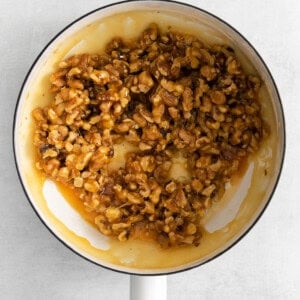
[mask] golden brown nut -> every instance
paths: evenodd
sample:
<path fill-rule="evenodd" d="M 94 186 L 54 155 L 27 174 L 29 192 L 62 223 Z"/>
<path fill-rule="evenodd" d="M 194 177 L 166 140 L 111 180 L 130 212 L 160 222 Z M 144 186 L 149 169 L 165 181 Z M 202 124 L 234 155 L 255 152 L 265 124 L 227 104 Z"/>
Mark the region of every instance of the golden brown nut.
<path fill-rule="evenodd" d="M 199 246 L 201 235 L 201 219 L 216 199 L 221 198 L 226 184 L 237 172 L 241 161 L 257 150 L 266 131 L 262 118 L 258 94 L 261 83 L 259 78 L 244 71 L 234 52 L 223 45 L 205 45 L 197 37 L 172 30 L 163 33 L 154 22 L 141 33 L 137 39 L 129 41 L 114 37 L 108 44 L 104 53 L 74 55 L 61 62 L 50 78 L 53 99 L 47 107 L 33 109 L 32 114 L 36 127 L 32 139 L 37 151 L 35 167 L 46 175 L 72 189 L 83 203 L 101 233 L 114 237 L 123 242 L 131 238 L 153 239 L 163 247 L 186 245 Z M 114 144 L 131 144 L 130 151 L 121 156 Z M 115 158 L 121 162 L 117 170 L 111 164 Z"/>

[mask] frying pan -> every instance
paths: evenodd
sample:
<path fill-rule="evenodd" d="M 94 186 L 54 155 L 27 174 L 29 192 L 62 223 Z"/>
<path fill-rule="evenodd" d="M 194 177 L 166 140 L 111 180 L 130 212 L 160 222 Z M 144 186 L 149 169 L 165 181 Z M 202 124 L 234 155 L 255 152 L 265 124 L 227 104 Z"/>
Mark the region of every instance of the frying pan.
<path fill-rule="evenodd" d="M 266 208 L 274 192 L 280 176 L 285 150 L 285 128 L 283 111 L 279 94 L 271 74 L 263 60 L 251 44 L 237 31 L 221 19 L 197 7 L 178 2 L 168 1 L 125 1 L 102 7 L 91 12 L 74 21 L 55 36 L 46 46 L 35 60 L 25 79 L 20 92 L 15 112 L 13 135 L 14 154 L 19 177 L 27 198 L 38 216 L 47 228 L 67 247 L 85 259 L 100 266 L 131 275 L 131 299 L 166 299 L 166 275 L 190 269 L 201 265 L 219 256 L 238 242 L 252 228 Z M 251 158 L 245 169 L 226 190 L 223 199 L 217 203 L 203 220 L 203 226 L 206 232 L 201 245 L 197 247 L 183 247 L 164 250 L 155 245 L 140 241 L 118 242 L 104 236 L 84 220 L 73 206 L 69 204 L 53 182 L 42 177 L 35 168 L 34 159 L 34 151 L 32 143 L 33 123 L 30 113 L 35 107 L 45 105 L 50 99 L 48 78 L 56 64 L 65 57 L 77 53 L 98 51 L 104 47 L 106 42 L 116 35 L 129 38 L 137 36 L 141 30 L 153 21 L 163 28 L 170 26 L 181 31 L 193 33 L 209 43 L 225 43 L 233 47 L 243 66 L 247 70 L 258 74 L 264 80 L 260 97 L 262 113 L 270 129 L 270 134 L 263 142 L 257 154 Z"/>

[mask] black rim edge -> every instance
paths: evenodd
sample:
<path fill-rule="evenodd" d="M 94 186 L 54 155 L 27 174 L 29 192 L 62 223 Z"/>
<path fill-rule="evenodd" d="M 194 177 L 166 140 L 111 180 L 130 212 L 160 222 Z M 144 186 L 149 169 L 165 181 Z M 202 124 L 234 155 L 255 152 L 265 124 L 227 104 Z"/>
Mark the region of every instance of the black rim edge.
<path fill-rule="evenodd" d="M 30 68 L 25 77 L 18 95 L 14 113 L 12 133 L 13 144 L 13 155 L 18 177 L 25 195 L 32 208 L 40 220 L 55 238 L 74 253 L 86 260 L 96 265 L 112 271 L 128 275 L 149 276 L 171 275 L 190 270 L 205 264 L 219 257 L 241 241 L 249 232 L 259 220 L 265 211 L 271 200 L 277 187 L 282 172 L 285 159 L 286 147 L 286 124 L 284 115 L 284 111 L 279 91 L 273 76 L 264 60 L 255 48 L 238 30 L 222 19 L 206 10 L 187 3 L 183 3 L 179 1 L 168 0 L 164 0 L 161 2 L 168 2 L 195 9 L 212 17 L 227 26 L 245 41 L 249 47 L 253 50 L 263 65 L 267 72 L 267 73 L 271 80 L 276 92 L 281 112 L 281 116 L 283 123 L 283 142 L 281 162 L 275 183 L 273 188 L 266 203 L 254 221 L 239 238 L 219 253 L 204 261 L 194 265 L 185 267 L 184 268 L 168 272 L 146 273 L 140 273 L 121 270 L 111 267 L 103 265 L 85 256 L 74 249 L 58 236 L 54 232 L 46 223 L 32 203 L 23 182 L 17 160 L 15 140 L 16 130 L 16 119 L 20 101 L 24 88 L 31 73 L 40 58 L 51 44 L 63 33 L 77 22 L 96 12 L 106 8 L 130 2 L 142 2 L 146 1 L 157 2 L 161 0 L 126 0 L 109 4 L 95 9 L 83 15 L 70 23 L 60 31 L 49 41 L 36 58 Z"/>

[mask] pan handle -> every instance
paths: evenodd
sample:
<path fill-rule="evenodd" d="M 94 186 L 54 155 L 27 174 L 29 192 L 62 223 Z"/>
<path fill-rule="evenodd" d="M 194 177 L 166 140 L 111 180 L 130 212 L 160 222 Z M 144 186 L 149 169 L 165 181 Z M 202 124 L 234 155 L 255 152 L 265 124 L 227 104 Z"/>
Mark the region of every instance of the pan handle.
<path fill-rule="evenodd" d="M 130 275 L 130 300 L 167 300 L 167 276 L 144 276 Z"/>

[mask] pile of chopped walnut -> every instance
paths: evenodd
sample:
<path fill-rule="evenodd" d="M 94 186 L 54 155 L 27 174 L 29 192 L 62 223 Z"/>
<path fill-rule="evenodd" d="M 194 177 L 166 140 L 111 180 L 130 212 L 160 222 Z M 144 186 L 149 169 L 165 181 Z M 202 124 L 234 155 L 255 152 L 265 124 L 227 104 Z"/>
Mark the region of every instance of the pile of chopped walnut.
<path fill-rule="evenodd" d="M 226 184 L 238 170 L 241 160 L 257 149 L 264 133 L 258 100 L 260 81 L 256 76 L 245 74 L 231 47 L 221 45 L 206 46 L 194 36 L 170 30 L 162 34 L 156 24 L 152 24 L 135 40 L 126 41 L 115 37 L 107 46 L 104 54 L 87 54 L 75 55 L 61 62 L 57 71 L 52 74 L 50 80 L 55 97 L 48 106 L 36 108 L 32 113 L 36 125 L 34 143 L 38 153 L 36 166 L 49 177 L 72 188 L 84 203 L 87 210 L 96 213 L 95 223 L 103 234 L 117 237 L 121 242 L 130 238 L 151 239 L 157 241 L 163 248 L 185 244 L 199 245 L 201 234 L 200 220 L 213 202 L 221 198 Z M 124 141 L 135 146 L 136 150 L 127 154 L 124 166 L 113 170 L 108 167 L 114 156 L 114 146 Z M 170 171 L 174 162 L 173 157 L 179 153 L 187 159 L 187 169 L 191 178 L 180 179 L 172 178 Z"/>

